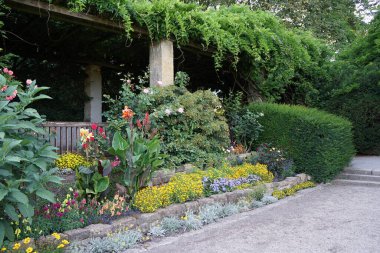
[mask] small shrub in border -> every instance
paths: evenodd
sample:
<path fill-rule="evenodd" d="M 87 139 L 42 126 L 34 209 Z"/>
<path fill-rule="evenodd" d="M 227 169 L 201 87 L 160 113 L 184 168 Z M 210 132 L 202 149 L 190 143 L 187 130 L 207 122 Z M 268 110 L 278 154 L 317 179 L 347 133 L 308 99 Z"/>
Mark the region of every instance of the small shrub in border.
<path fill-rule="evenodd" d="M 285 196 L 290 196 L 295 194 L 297 191 L 308 188 L 315 187 L 316 185 L 312 181 L 308 181 L 303 183 L 298 184 L 293 187 L 287 189 L 281 190 L 274 190 L 272 194 L 272 196 L 276 197 L 277 199 L 281 199 L 287 197 Z"/>
<path fill-rule="evenodd" d="M 260 123 L 265 127 L 259 138 L 259 142 L 264 143 L 270 143 L 286 151 L 289 156 L 293 159 L 298 172 L 304 172 L 312 176 L 314 181 L 323 182 L 332 179 L 348 164 L 355 152 L 353 143 L 352 126 L 350 122 L 340 117 L 315 109 L 308 108 L 301 106 L 294 106 L 264 103 L 253 103 L 248 107 L 255 112 L 263 112 L 264 116 L 259 119 Z"/>

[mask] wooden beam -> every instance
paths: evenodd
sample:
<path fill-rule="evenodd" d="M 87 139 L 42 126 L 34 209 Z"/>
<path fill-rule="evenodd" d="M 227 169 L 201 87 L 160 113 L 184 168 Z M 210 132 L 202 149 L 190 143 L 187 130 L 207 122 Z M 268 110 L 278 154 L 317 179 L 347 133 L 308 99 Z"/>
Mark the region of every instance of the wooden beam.
<path fill-rule="evenodd" d="M 99 30 L 118 33 L 125 32 L 125 26 L 120 22 L 109 20 L 93 15 L 81 13 L 75 13 L 64 7 L 59 6 L 39 1 L 40 0 L 5 0 L 6 5 L 7 5 L 13 9 L 23 12 L 50 18 L 61 21 L 81 25 Z M 198 44 L 193 42 L 189 42 L 185 47 L 193 48 L 206 54 L 210 56 L 216 51 L 212 48 L 205 48 Z M 134 33 L 140 34 L 146 36 L 150 36 L 147 30 L 138 26 L 134 25 L 132 27 Z"/>

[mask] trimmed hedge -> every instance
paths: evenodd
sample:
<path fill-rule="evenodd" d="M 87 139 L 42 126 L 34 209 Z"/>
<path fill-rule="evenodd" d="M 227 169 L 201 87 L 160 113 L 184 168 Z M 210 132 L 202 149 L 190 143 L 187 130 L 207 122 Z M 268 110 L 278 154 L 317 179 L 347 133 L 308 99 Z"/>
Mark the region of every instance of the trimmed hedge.
<path fill-rule="evenodd" d="M 312 176 L 315 181 L 322 182 L 332 179 L 348 164 L 355 152 L 353 143 L 352 126 L 350 122 L 340 117 L 315 109 L 308 108 L 301 106 L 296 106 L 262 103 L 249 104 L 249 109 L 255 112 L 261 112 L 265 115 L 259 119 L 260 123 L 265 127 L 259 138 L 259 143 L 270 143 L 285 150 L 294 161 L 297 168 L 297 172 L 304 172 Z"/>

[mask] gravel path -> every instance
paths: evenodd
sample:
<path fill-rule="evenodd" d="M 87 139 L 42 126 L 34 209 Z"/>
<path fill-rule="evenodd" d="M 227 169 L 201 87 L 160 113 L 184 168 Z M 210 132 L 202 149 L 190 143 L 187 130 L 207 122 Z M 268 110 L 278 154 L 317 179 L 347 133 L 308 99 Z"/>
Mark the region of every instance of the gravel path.
<path fill-rule="evenodd" d="M 294 197 L 290 197 L 271 205 L 259 209 L 229 217 L 211 225 L 207 226 L 200 230 L 148 243 L 127 251 L 132 253 L 142 252 L 173 253 L 177 252 L 194 253 L 204 252 L 211 253 L 223 252 L 234 253 L 250 252 L 271 253 L 295 253 L 314 252 L 375 253 L 380 252 L 380 189 L 355 186 L 340 186 L 328 184 L 300 192 Z"/>

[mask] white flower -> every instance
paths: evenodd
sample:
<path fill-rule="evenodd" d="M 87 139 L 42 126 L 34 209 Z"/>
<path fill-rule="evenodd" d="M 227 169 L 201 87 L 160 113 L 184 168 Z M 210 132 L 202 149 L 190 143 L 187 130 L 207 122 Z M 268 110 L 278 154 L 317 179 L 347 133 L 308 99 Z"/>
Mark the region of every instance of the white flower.
<path fill-rule="evenodd" d="M 177 111 L 180 113 L 183 113 L 184 112 L 184 108 L 180 107 L 180 109 L 179 107 Z"/>
<path fill-rule="evenodd" d="M 265 115 L 263 113 L 259 113 L 259 117 L 260 115 L 261 117 Z"/>
<path fill-rule="evenodd" d="M 164 85 L 163 84 L 163 82 L 161 81 L 157 81 L 157 84 L 160 86 Z"/>
<path fill-rule="evenodd" d="M 165 112 L 167 115 L 170 115 L 172 111 L 170 109 L 166 109 Z"/>
<path fill-rule="evenodd" d="M 148 94 L 150 91 L 150 89 L 148 88 L 144 88 L 143 91 L 143 93 Z"/>

